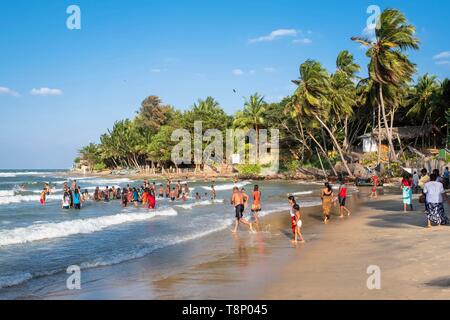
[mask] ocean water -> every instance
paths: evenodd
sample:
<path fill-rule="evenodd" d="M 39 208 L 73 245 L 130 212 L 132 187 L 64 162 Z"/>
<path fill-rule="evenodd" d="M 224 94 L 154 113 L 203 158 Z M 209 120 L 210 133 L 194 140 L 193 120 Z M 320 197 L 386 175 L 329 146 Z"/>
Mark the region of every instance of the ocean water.
<path fill-rule="evenodd" d="M 88 189 L 91 194 L 96 187 L 114 186 L 119 187 L 142 185 L 143 181 L 134 181 L 121 177 L 97 177 L 69 176 L 53 170 L 1 170 L 0 175 L 0 294 L 2 289 L 21 285 L 34 279 L 65 272 L 68 266 L 77 265 L 84 269 L 115 265 L 128 261 L 150 255 L 155 251 L 184 242 L 194 240 L 230 227 L 234 221 L 234 211 L 229 201 L 234 184 L 230 181 L 216 181 L 217 200 L 213 201 L 205 197 L 198 202 L 191 198 L 187 202 L 157 199 L 157 209 L 153 210 L 132 207 L 122 208 L 118 201 L 104 202 L 86 202 L 80 211 L 62 211 L 61 204 L 63 183 L 76 179 L 83 190 Z M 262 192 L 262 216 L 289 209 L 286 199 L 288 194 L 295 194 L 303 207 L 320 206 L 319 192 L 320 184 L 301 185 L 295 182 L 257 182 Z M 192 197 L 197 191 L 202 195 L 210 191 L 211 182 L 197 181 L 189 183 Z M 47 181 L 53 188 L 45 206 L 39 204 L 40 192 Z M 238 186 L 246 188 L 248 194 L 252 192 L 254 181 L 239 181 Z M 166 181 L 155 181 L 158 185 Z M 249 208 L 245 214 L 250 217 Z"/>

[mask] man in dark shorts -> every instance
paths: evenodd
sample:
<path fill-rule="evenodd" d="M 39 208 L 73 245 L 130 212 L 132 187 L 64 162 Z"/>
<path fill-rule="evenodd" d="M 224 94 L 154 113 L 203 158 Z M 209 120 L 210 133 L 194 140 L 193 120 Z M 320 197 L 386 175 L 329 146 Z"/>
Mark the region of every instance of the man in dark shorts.
<path fill-rule="evenodd" d="M 345 183 L 342 180 L 339 188 L 339 196 L 338 196 L 340 208 L 340 217 L 343 218 L 344 216 L 344 212 L 348 212 L 347 213 L 349 217 L 351 214 L 350 209 L 349 211 L 346 207 L 347 191 L 347 187 Z"/>
<path fill-rule="evenodd" d="M 249 226 L 251 232 L 254 232 L 252 225 L 252 223 L 248 222 L 244 217 L 243 219 L 243 214 L 245 209 L 244 202 L 244 196 L 237 186 L 233 190 L 233 192 L 231 200 L 231 204 L 235 206 L 235 215 L 236 219 L 235 224 L 235 228 L 231 231 L 236 234 L 239 224 L 240 222 Z"/>

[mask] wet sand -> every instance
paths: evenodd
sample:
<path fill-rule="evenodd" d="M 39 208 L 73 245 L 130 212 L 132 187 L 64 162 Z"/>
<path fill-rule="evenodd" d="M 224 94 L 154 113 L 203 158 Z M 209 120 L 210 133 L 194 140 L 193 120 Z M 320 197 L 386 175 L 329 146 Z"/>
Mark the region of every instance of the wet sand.
<path fill-rule="evenodd" d="M 389 195 L 361 204 L 357 197 L 367 200 L 365 192 L 350 199 L 353 215 L 340 220 L 335 214 L 330 224 L 324 226 L 321 222 L 321 211 L 319 207 L 304 209 L 304 233 L 307 243 L 295 246 L 291 243 L 290 218 L 286 211 L 262 218 L 259 233 L 251 235 L 242 225 L 238 234 L 233 236 L 229 230 L 219 231 L 199 239 L 166 248 L 143 258 L 114 266 L 82 271 L 82 290 L 69 291 L 64 286 L 67 275 L 60 275 L 44 282 L 40 290 L 30 293 L 14 296 L 20 299 L 223 299 L 227 300 L 260 299 L 450 299 L 450 228 L 442 226 L 430 230 L 425 228 L 425 216 L 420 205 L 415 203 L 417 211 L 403 214 L 399 195 Z M 369 265 L 378 265 L 381 270 L 381 290 L 368 290 L 366 283 L 369 276 L 366 271 Z"/>

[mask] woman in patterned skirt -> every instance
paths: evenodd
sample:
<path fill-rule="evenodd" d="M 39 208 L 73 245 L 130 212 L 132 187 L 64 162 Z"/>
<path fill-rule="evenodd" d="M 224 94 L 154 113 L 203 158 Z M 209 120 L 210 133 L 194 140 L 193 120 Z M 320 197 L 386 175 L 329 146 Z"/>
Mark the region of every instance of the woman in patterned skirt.
<path fill-rule="evenodd" d="M 442 183 L 435 180 L 437 175 L 433 174 L 430 177 L 430 181 L 425 184 L 423 191 L 426 196 L 426 203 L 428 224 L 428 228 L 432 228 L 432 224 L 439 225 L 447 225 L 449 222 L 449 220 L 445 213 L 443 202 L 447 197 Z"/>

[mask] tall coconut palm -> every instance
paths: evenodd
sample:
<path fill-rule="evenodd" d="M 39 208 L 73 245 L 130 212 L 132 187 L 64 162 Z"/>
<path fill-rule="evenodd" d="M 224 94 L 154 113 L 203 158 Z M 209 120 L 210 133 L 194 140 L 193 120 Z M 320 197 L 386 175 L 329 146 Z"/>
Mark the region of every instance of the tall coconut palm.
<path fill-rule="evenodd" d="M 342 51 L 338 56 L 336 62 L 337 71 L 331 76 L 329 98 L 331 105 L 331 109 L 334 115 L 338 120 L 340 125 L 344 128 L 344 138 L 343 147 L 346 151 L 349 147 L 348 138 L 348 122 L 350 117 L 353 113 L 353 109 L 355 105 L 356 95 L 356 88 L 354 83 L 355 75 L 360 69 L 359 65 L 354 62 L 353 56 L 347 51 Z"/>
<path fill-rule="evenodd" d="M 343 164 L 350 177 L 354 177 L 349 168 L 341 147 L 338 142 L 335 136 L 326 123 L 330 112 L 330 103 L 328 99 L 328 95 L 330 90 L 330 80 L 328 72 L 327 72 L 318 61 L 308 60 L 300 66 L 300 79 L 292 81 L 299 86 L 298 87 L 295 93 L 295 107 L 294 112 L 299 115 L 316 120 L 328 133 L 330 136 L 336 149 L 337 149 Z"/>
<path fill-rule="evenodd" d="M 419 41 L 415 36 L 415 27 L 408 23 L 404 14 L 397 10 L 393 9 L 388 9 L 383 11 L 379 18 L 379 26 L 375 31 L 375 39 L 372 43 L 370 39 L 358 37 L 352 37 L 352 40 L 357 42 L 368 48 L 366 55 L 370 58 L 369 69 L 369 75 L 371 79 L 378 83 L 378 97 L 389 144 L 390 152 L 390 159 L 396 162 L 397 158 L 392 139 L 392 134 L 387 121 L 385 101 L 383 93 L 383 85 L 392 85 L 399 88 L 402 83 L 409 82 L 416 69 L 414 65 L 403 52 L 408 49 L 418 49 L 419 45 Z"/>
<path fill-rule="evenodd" d="M 236 113 L 234 122 L 233 123 L 234 126 L 240 128 L 251 128 L 255 129 L 256 133 L 256 145 L 257 155 L 259 155 L 259 134 L 260 130 L 265 124 L 265 115 L 267 104 L 264 100 L 264 97 L 259 94 L 260 93 L 255 93 L 248 98 L 245 102 L 243 110 Z"/>
<path fill-rule="evenodd" d="M 437 76 L 429 76 L 427 73 L 423 76 L 418 78 L 417 83 L 413 88 L 408 100 L 407 104 L 411 106 L 407 114 L 409 116 L 416 118 L 423 118 L 421 126 L 422 130 L 426 122 L 430 123 L 430 118 L 437 104 L 438 93 L 440 86 L 437 80 Z M 416 145 L 418 139 L 416 139 Z"/>

